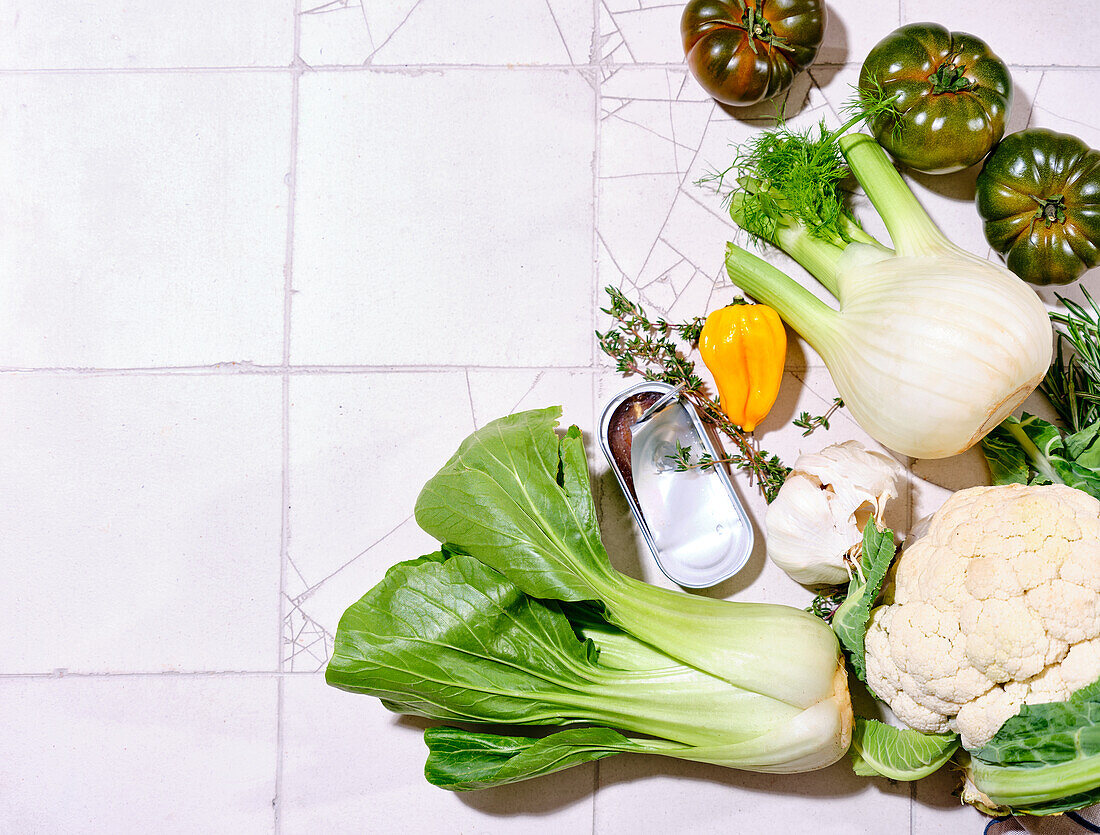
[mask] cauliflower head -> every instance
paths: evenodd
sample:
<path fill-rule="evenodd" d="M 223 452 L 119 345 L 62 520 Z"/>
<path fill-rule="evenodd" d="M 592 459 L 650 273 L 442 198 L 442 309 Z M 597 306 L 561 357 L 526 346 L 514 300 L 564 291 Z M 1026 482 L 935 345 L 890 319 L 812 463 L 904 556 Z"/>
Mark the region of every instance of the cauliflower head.
<path fill-rule="evenodd" d="M 1029 486 L 1013 485 L 971 488 L 957 492 L 934 514 L 926 534 L 906 548 L 896 565 L 893 583 L 886 591 L 886 604 L 873 611 L 865 641 L 868 685 L 904 723 L 923 732 L 958 731 L 965 749 L 982 747 L 1022 705 L 1064 701 L 1075 691 L 1100 679 L 1100 502 L 1083 492 L 1063 485 Z"/>

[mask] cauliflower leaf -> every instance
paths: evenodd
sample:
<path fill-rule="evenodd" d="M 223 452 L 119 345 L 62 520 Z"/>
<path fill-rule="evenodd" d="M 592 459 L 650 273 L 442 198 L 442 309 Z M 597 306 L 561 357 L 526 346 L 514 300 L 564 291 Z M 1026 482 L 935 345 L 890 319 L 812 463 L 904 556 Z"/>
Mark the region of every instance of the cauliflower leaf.
<path fill-rule="evenodd" d="M 897 728 L 877 720 L 856 717 L 850 751 L 854 772 L 860 776 L 883 776 L 893 780 L 910 781 L 921 779 L 935 772 L 949 760 L 959 746 L 958 734 L 927 734 L 911 729 Z"/>
<path fill-rule="evenodd" d="M 1005 723 L 991 740 L 979 749 L 971 752 L 966 768 L 965 799 L 996 812 L 1008 809 L 1035 815 L 1057 814 L 1100 802 L 1100 684 L 1099 680 L 1073 693 L 1067 701 L 1027 705 Z"/>
<path fill-rule="evenodd" d="M 896 554 L 893 532 L 887 528 L 880 530 L 872 522 L 868 522 L 863 532 L 862 555 L 859 568 L 850 581 L 847 597 L 832 617 L 833 629 L 848 655 L 852 667 L 860 680 L 866 682 L 865 639 L 871 611 L 882 589 L 887 574 Z"/>

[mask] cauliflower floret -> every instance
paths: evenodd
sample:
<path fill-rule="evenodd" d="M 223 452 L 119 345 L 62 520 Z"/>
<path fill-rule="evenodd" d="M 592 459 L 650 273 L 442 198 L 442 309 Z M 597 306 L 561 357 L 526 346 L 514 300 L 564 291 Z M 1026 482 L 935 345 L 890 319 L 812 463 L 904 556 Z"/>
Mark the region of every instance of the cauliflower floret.
<path fill-rule="evenodd" d="M 966 749 L 983 746 L 1022 705 L 1065 700 L 1078 689 L 1100 678 L 1100 501 L 1071 487 L 1006 485 L 957 491 L 933 517 L 926 534 L 906 549 L 896 564 L 892 597 L 872 614 L 866 637 L 867 683 L 907 725 L 926 732 L 958 731 Z"/>

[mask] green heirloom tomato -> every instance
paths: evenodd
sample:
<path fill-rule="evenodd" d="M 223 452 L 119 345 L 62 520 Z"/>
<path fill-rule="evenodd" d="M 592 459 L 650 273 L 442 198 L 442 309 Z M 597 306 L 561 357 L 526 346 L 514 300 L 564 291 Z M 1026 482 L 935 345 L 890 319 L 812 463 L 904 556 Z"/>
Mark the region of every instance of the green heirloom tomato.
<path fill-rule="evenodd" d="M 789 88 L 795 76 L 813 62 L 822 40 L 825 23 L 825 8 L 821 0 L 691 0 L 684 9 L 681 20 L 681 31 L 687 63 L 692 73 L 703 88 L 718 101 L 732 105 L 750 105 L 775 96 Z"/>
<path fill-rule="evenodd" d="M 1006 258 L 1007 267 L 1033 285 L 1064 284 L 1076 280 L 1085 270 L 1100 263 L 1100 153 L 1073 136 L 1042 129 L 1031 129 L 1008 135 L 989 158 L 977 179 L 976 201 L 988 243 Z"/>
<path fill-rule="evenodd" d="M 900 163 L 915 170 L 936 174 L 959 171 L 982 160 L 1002 137 L 1013 91 L 1009 70 L 981 39 L 965 33 L 951 32 L 934 22 L 904 25 L 881 40 L 869 53 L 860 72 L 859 91 L 864 100 L 896 96 L 893 109 L 871 119 L 870 127 L 877 141 Z"/>

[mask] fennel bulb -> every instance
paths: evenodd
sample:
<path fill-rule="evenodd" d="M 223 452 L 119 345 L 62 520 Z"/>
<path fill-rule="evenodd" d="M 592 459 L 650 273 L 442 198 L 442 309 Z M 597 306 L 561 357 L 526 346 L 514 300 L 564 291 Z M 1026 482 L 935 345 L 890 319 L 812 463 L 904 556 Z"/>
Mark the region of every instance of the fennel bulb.
<path fill-rule="evenodd" d="M 921 458 L 942 458 L 962 452 L 977 442 L 1022 403 L 1044 377 L 1052 356 L 1052 331 L 1044 307 L 1032 289 L 1005 268 L 964 251 L 944 237 L 873 139 L 858 133 L 839 137 L 839 148 L 888 229 L 895 249 L 884 247 L 843 215 L 812 231 L 788 206 L 795 196 L 773 195 L 768 204 L 771 239 L 809 270 L 839 301 L 835 310 L 772 265 L 729 243 L 725 263 L 732 282 L 761 302 L 771 306 L 820 353 L 849 411 L 871 437 L 900 454 Z M 741 226 L 753 227 L 759 204 L 735 193 L 730 214 Z M 757 182 L 751 186 L 767 194 L 770 184 Z"/>
<path fill-rule="evenodd" d="M 572 727 L 539 739 L 442 728 L 425 732 L 430 754 L 425 772 L 431 782 L 451 790 L 468 790 L 517 781 L 622 752 L 650 753 L 756 771 L 783 773 L 820 769 L 838 760 L 850 745 L 853 716 L 838 639 L 825 623 L 805 612 L 782 605 L 726 602 L 653 587 L 614 571 L 601 543 L 582 441 L 575 426 L 561 437 L 555 432 L 559 408 L 520 413 L 492 422 L 471 435 L 422 492 L 416 506 L 417 522 L 444 543 L 440 552 L 397 565 L 341 618 L 325 679 L 338 688 L 376 696 L 391 710 L 451 721 L 550 727 L 592 722 L 600 727 Z"/>

